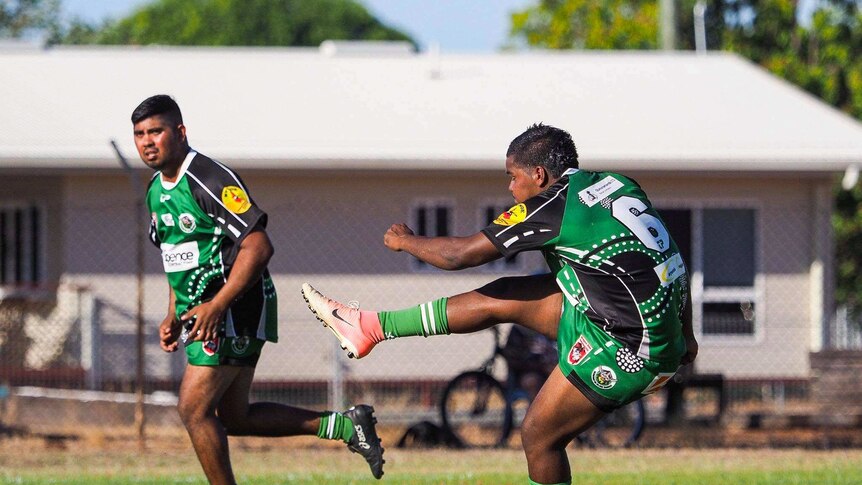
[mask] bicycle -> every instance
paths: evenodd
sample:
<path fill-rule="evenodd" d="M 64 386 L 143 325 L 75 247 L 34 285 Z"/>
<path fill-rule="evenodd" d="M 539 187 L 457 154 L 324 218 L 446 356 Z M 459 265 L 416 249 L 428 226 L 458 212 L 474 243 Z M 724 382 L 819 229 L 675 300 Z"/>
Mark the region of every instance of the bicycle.
<path fill-rule="evenodd" d="M 493 326 L 494 346 L 492 354 L 476 369 L 463 372 L 451 380 L 445 387 L 440 400 L 439 410 L 443 429 L 465 447 L 501 447 L 506 445 L 513 429 L 520 426 L 533 395 L 528 390 L 523 388 L 509 369 L 505 384 L 494 377 L 495 363 L 501 358 L 511 365 L 511 357 L 507 358 L 505 348 L 500 342 L 500 330 Z M 609 414 L 577 438 L 578 443 L 592 447 L 630 447 L 640 438 L 645 425 L 645 410 L 643 402 L 639 400 Z M 542 383 L 547 377 L 549 371 L 540 376 Z"/>

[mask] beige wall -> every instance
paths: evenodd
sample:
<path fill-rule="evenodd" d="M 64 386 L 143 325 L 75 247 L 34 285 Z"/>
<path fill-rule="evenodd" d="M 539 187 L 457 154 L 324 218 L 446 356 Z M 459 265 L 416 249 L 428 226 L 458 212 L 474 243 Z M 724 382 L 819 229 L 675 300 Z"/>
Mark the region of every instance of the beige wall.
<path fill-rule="evenodd" d="M 452 274 L 439 271 L 413 272 L 408 255 L 389 252 L 382 244 L 382 235 L 391 223 L 405 221 L 415 198 L 448 198 L 454 203 L 455 234 L 472 234 L 479 226 L 478 204 L 489 199 L 508 200 L 507 179 L 502 170 L 496 174 L 419 172 L 408 175 L 356 173 L 296 174 L 289 176 L 255 172 L 242 174 L 258 204 L 269 213 L 269 234 L 277 250 L 269 269 L 275 274 L 280 301 L 282 343 L 267 348 L 257 374 L 264 379 L 319 379 L 331 375 L 334 340 L 309 314 L 299 295 L 299 285 L 306 279 L 339 299 L 359 299 L 364 309 L 400 308 L 474 288 L 500 275 L 480 268 Z M 762 274 L 762 330 L 756 338 L 703 339 L 698 367 L 703 372 L 722 372 L 731 377 L 807 377 L 811 317 L 809 269 L 814 259 L 813 228 L 815 182 L 805 178 L 736 177 L 660 177 L 643 174 L 635 176 L 658 206 L 704 207 L 751 206 L 758 208 L 760 264 Z M 126 274 L 133 270 L 137 227 L 129 197 L 128 181 L 123 177 L 68 177 L 64 181 L 64 252 L 66 281 L 89 284 L 105 305 L 106 325 L 130 351 L 113 368 L 126 373 L 132 350 L 129 338 L 134 306 L 134 280 Z M 490 339 L 484 335 L 413 339 L 385 343 L 367 359 L 349 363 L 349 375 L 364 378 L 438 377 L 451 375 L 464 367 L 478 364 L 490 351 Z M 156 249 L 146 242 L 146 312 L 152 337 L 148 345 L 149 367 L 158 374 L 180 371 L 183 362 L 175 356 L 162 355 L 155 343 L 155 326 L 165 313 L 167 292 Z M 526 274 L 542 268 L 541 259 L 533 254 L 520 271 Z"/>

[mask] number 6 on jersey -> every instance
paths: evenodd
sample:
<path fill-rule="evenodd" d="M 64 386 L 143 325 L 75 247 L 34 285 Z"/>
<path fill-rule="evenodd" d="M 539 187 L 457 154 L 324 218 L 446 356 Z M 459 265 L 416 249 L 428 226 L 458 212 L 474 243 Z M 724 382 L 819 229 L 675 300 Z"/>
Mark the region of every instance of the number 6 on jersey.
<path fill-rule="evenodd" d="M 644 202 L 631 196 L 621 196 L 612 202 L 612 216 L 623 224 L 648 248 L 656 251 L 663 252 L 670 248 L 668 233 L 661 220 L 656 217 L 645 212 L 648 208 Z"/>

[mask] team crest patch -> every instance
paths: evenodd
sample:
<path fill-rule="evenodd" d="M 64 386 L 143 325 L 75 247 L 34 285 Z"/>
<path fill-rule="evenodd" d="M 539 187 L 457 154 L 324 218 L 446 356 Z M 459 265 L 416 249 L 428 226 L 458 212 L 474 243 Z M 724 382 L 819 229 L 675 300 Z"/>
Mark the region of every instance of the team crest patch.
<path fill-rule="evenodd" d="M 242 337 L 237 337 L 232 340 L 231 347 L 232 351 L 237 355 L 241 355 L 247 352 L 250 346 L 250 339 L 247 335 Z"/>
<path fill-rule="evenodd" d="M 640 358 L 632 353 L 627 347 L 620 347 L 615 354 L 616 362 L 619 368 L 628 373 L 635 373 L 640 371 L 644 366 L 644 361 Z"/>
<path fill-rule="evenodd" d="M 526 205 L 522 203 L 516 205 L 504 212 L 493 221 L 494 224 L 504 226 L 509 226 L 517 224 L 525 220 L 527 213 Z"/>
<path fill-rule="evenodd" d="M 182 231 L 186 233 L 192 233 L 196 227 L 196 220 L 191 214 L 187 213 L 183 213 L 179 215 L 179 226 Z"/>
<path fill-rule="evenodd" d="M 248 196 L 242 188 L 235 186 L 227 186 L 223 188 L 221 196 L 222 201 L 228 210 L 236 214 L 241 214 L 247 211 L 252 206 Z"/>
<path fill-rule="evenodd" d="M 594 385 L 601 389 L 605 389 L 606 390 L 614 387 L 617 381 L 617 377 L 614 371 L 610 368 L 606 366 L 598 366 L 591 372 L 591 379 Z"/>
<path fill-rule="evenodd" d="M 593 349 L 587 340 L 581 335 L 569 351 L 567 361 L 573 365 L 578 365 Z"/>
<path fill-rule="evenodd" d="M 211 356 L 215 355 L 219 348 L 219 338 L 212 340 L 204 341 L 202 344 L 202 349 L 205 354 Z"/>

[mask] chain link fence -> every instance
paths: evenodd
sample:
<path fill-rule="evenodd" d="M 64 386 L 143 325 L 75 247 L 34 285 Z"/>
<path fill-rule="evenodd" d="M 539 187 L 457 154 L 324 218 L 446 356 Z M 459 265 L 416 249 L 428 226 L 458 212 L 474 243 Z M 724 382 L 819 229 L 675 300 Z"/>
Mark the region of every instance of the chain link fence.
<path fill-rule="evenodd" d="M 385 207 L 367 197 L 351 197 L 348 203 L 330 195 L 349 191 L 350 180 L 336 183 L 325 192 L 313 190 L 315 179 L 285 188 L 262 178 L 251 184 L 263 195 L 255 195 L 270 216 L 268 232 L 277 251 L 270 266 L 279 296 L 280 342 L 266 345 L 257 368 L 252 400 L 270 400 L 313 409 L 340 409 L 360 401 L 374 404 L 382 421 L 404 427 L 422 419 L 437 421 L 439 395 L 447 382 L 461 371 L 478 367 L 495 349 L 492 333 L 386 341 L 365 359 L 349 362 L 331 334 L 308 311 L 298 289 L 305 280 L 336 300 L 358 300 L 363 309 L 399 309 L 472 289 L 505 275 L 531 274 L 545 269 L 539 254 L 520 255 L 517 260 L 452 274 L 415 264 L 409 256 L 385 250 L 381 238 L 390 221 L 417 224 L 416 216 L 431 208 L 437 220 L 429 232 L 473 233 L 501 204 L 496 183 L 469 197 L 428 198 L 407 182 L 397 191 L 385 192 L 388 181 L 375 188 L 390 196 Z M 158 346 L 157 327 L 166 315 L 168 290 L 157 250 L 146 242 L 143 281 L 144 381 L 136 382 L 137 350 L 136 209 L 119 177 L 113 195 L 97 202 L 87 199 L 65 206 L 56 238 L 44 243 L 49 251 L 59 251 L 64 271 L 38 292 L 23 292 L 18 299 L 7 294 L 0 302 L 0 423 L 6 430 L 18 427 L 45 433 L 74 432 L 83 428 L 120 429 L 135 425 L 136 390 L 142 386 L 147 427 L 181 426 L 174 410 L 178 385 L 186 362 L 183 353 L 165 354 Z M 762 424 L 763 416 L 831 412 L 821 397 L 834 385 L 817 378 L 832 373 L 830 365 L 810 356 L 811 320 L 810 239 L 796 237 L 814 230 L 805 224 L 820 210 L 804 203 L 716 204 L 689 205 L 668 200 L 658 205 L 692 272 L 695 313 L 702 355 L 689 376 L 681 411 L 689 421 L 719 416 L 724 423 Z M 843 310 L 829 316 L 822 352 L 840 351 L 850 360 L 862 350 L 860 325 Z M 663 392 L 646 401 L 651 422 L 662 421 L 670 406 Z M 850 416 L 856 411 L 842 407 L 833 413 Z M 504 379 L 504 364 L 496 372 Z M 721 236 L 723 244 L 710 243 Z"/>

